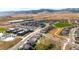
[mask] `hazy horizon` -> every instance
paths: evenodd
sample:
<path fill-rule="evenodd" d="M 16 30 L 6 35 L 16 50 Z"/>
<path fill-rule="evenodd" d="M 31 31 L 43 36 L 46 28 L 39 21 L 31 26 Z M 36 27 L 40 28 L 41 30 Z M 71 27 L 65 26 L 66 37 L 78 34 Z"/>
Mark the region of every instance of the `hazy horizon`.
<path fill-rule="evenodd" d="M 46 9 L 57 10 L 66 9 L 64 8 L 0 8 L 0 12 L 11 11 L 22 11 L 35 10 Z"/>

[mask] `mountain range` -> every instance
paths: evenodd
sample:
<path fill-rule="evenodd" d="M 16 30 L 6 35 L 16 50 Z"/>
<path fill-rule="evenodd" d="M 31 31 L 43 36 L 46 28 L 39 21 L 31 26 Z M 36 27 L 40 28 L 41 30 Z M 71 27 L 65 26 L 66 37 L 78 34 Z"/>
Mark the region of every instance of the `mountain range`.
<path fill-rule="evenodd" d="M 27 10 L 23 11 L 10 11 L 6 12 L 8 11 L 2 12 L 0 12 L 0 16 L 3 16 L 15 14 L 34 14 L 42 12 L 50 12 L 48 13 L 55 12 L 65 12 L 66 10 L 66 12 L 79 13 L 79 8 L 67 8 L 65 9 L 58 10 L 52 9 L 43 9 L 35 10 L 31 10 L 25 11 Z"/>

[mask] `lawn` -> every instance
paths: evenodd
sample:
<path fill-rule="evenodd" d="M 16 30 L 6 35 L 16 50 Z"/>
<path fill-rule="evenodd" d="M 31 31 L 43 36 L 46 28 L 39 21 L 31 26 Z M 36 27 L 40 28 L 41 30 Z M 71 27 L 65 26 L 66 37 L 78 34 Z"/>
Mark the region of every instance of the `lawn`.
<path fill-rule="evenodd" d="M 61 28 L 71 26 L 73 25 L 67 22 L 61 23 L 59 22 L 53 25 L 53 26 L 57 28 Z"/>
<path fill-rule="evenodd" d="M 4 32 L 6 29 L 7 28 L 1 27 L 0 28 L 0 32 Z"/>

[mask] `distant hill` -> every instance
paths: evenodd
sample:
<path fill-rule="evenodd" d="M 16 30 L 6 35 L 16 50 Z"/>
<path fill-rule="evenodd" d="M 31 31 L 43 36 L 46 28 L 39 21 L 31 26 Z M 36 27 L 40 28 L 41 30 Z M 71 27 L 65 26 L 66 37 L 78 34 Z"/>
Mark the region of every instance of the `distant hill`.
<path fill-rule="evenodd" d="M 79 12 L 79 8 L 68 8 L 66 9 L 57 10 L 51 9 L 43 9 L 35 10 L 23 11 L 13 11 L 16 13 L 34 13 L 34 14 L 42 12 L 51 12 L 49 13 L 54 12 L 61 12 L 65 11 L 68 12 L 66 11 L 71 12 L 75 12 L 73 13 Z"/>
<path fill-rule="evenodd" d="M 79 14 L 79 8 L 66 8 L 68 9 L 63 9 L 60 11 L 66 11 L 76 13 L 78 12 Z"/>
<path fill-rule="evenodd" d="M 0 16 L 4 16 L 16 14 L 34 14 L 42 12 L 50 12 L 48 13 L 55 12 L 63 12 L 63 11 L 75 13 L 79 13 L 79 8 L 68 8 L 66 9 L 57 10 L 51 9 L 43 9 L 35 10 L 31 10 L 25 11 L 27 10 L 23 11 L 12 11 L 4 12 L 0 12 Z"/>
<path fill-rule="evenodd" d="M 34 14 L 42 12 L 54 12 L 58 10 L 46 9 L 38 9 L 40 10 L 35 10 L 23 11 L 12 11 L 15 13 L 31 13 L 29 14 L 33 13 Z"/>

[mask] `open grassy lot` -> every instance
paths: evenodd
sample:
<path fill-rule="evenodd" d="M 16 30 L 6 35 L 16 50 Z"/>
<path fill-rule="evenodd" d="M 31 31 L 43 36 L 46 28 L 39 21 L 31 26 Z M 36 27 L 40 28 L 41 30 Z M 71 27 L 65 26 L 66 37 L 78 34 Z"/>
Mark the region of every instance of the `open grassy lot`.
<path fill-rule="evenodd" d="M 53 48 L 54 46 L 52 43 L 52 41 L 44 37 L 42 37 L 39 39 L 39 43 L 38 41 L 35 47 L 35 49 L 40 50 L 47 50 Z"/>
<path fill-rule="evenodd" d="M 4 32 L 6 29 L 7 28 L 1 27 L 0 28 L 0 32 Z"/>
<path fill-rule="evenodd" d="M 61 45 L 56 42 L 52 41 L 52 40 L 45 37 L 41 37 L 36 44 L 36 47 L 35 45 L 34 49 L 39 50 L 56 50 L 54 49 L 59 50 L 60 48 L 60 46 L 58 45 Z"/>
<path fill-rule="evenodd" d="M 67 26 L 71 26 L 73 25 L 67 22 L 62 23 L 58 22 L 59 23 L 54 24 L 54 27 L 58 28 L 69 27 Z"/>

